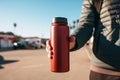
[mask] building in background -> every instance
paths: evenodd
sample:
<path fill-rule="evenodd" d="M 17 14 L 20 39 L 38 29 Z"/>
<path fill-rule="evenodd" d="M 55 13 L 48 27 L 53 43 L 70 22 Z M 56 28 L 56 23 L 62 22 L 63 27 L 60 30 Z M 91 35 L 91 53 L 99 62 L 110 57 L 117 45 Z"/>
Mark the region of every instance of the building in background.
<path fill-rule="evenodd" d="M 4 35 L 0 34 L 0 49 L 9 49 L 13 48 L 14 36 L 12 35 Z"/>

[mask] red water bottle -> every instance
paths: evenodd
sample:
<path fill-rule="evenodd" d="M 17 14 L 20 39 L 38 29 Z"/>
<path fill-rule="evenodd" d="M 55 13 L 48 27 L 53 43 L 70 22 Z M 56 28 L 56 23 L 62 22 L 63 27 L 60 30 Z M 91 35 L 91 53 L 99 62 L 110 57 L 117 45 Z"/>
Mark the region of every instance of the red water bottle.
<path fill-rule="evenodd" d="M 52 27 L 51 25 L 50 40 L 52 48 L 52 53 L 50 57 L 51 69 L 52 72 L 65 72 L 69 71 L 69 28 L 67 24 L 67 19 L 63 17 L 55 17 L 54 19 L 53 17 Z"/>

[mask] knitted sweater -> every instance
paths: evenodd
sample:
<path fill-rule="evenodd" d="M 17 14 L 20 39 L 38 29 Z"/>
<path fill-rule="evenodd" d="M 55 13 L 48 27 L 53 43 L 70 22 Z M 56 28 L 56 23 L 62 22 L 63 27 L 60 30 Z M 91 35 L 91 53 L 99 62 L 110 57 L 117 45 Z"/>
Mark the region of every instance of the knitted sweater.
<path fill-rule="evenodd" d="M 94 36 L 93 46 L 93 50 L 92 63 L 93 65 L 98 66 L 105 68 L 115 69 L 120 70 L 120 0 L 103 0 L 103 2 L 100 14 L 100 20 L 98 22 L 97 27 L 96 24 L 95 24 L 97 20 L 96 15 L 95 6 L 93 4 L 92 0 L 84 0 L 83 6 L 82 7 L 82 11 L 79 23 L 79 25 L 72 35 L 74 35 L 76 38 L 76 44 L 73 50 L 76 50 L 84 46 L 85 43 L 89 40 L 92 35 Z"/>

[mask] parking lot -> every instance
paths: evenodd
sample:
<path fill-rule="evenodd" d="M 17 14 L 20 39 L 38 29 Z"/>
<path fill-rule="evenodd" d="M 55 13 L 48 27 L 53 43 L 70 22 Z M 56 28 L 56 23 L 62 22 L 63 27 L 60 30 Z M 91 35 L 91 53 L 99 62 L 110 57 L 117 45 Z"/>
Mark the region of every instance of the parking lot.
<path fill-rule="evenodd" d="M 86 53 L 87 53 L 84 47 L 81 49 L 77 51 L 73 52 L 70 53 L 70 71 L 65 73 L 54 73 L 50 71 L 50 67 L 49 58 L 48 59 L 47 54 L 45 50 L 45 49 L 28 50 L 18 50 L 4 51 L 0 52 L 1 57 L 2 55 L 3 60 L 1 61 L 0 74 L 0 80 L 88 80 L 89 74 L 89 61 L 88 57 Z"/>

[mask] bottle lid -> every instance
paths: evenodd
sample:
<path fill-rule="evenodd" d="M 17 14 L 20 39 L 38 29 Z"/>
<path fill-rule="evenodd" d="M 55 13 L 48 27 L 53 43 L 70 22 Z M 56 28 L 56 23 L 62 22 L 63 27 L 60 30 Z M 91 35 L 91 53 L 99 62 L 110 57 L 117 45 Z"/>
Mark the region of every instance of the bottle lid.
<path fill-rule="evenodd" d="M 67 23 L 67 18 L 63 17 L 54 17 L 52 23 Z"/>

